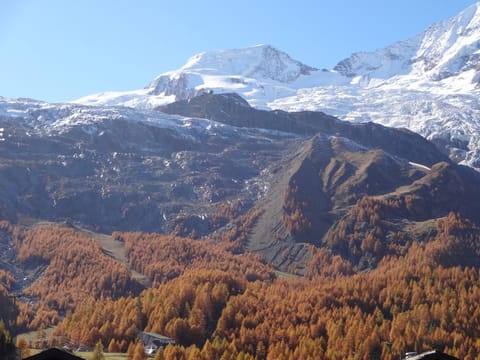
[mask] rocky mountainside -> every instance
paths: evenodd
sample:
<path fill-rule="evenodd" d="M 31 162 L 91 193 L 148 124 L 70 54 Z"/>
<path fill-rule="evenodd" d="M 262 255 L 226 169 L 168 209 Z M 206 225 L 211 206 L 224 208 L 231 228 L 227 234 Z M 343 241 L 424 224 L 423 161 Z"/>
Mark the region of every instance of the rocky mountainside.
<path fill-rule="evenodd" d="M 362 208 L 362 200 L 373 198 L 381 204 L 411 201 L 411 206 L 402 212 L 394 211 L 390 214 L 381 214 L 388 218 L 387 231 L 404 233 L 413 238 L 412 230 L 426 222 L 446 216 L 450 212 L 457 212 L 468 218 L 479 222 L 478 207 L 470 198 L 480 199 L 480 192 L 474 184 L 479 184 L 480 176 L 475 170 L 454 164 L 435 145 L 414 133 L 404 129 L 392 129 L 374 123 L 351 124 L 317 112 L 307 112 L 289 113 L 281 111 L 265 111 L 252 108 L 236 94 L 215 95 L 205 94 L 195 98 L 161 107 L 160 110 L 185 116 L 199 116 L 226 123 L 246 127 L 257 126 L 304 134 L 304 140 L 296 142 L 296 146 L 286 153 L 284 161 L 272 180 L 269 191 L 259 204 L 264 212 L 254 227 L 249 243 L 249 249 L 260 253 L 278 268 L 289 271 L 301 271 L 309 256 L 308 243 L 318 247 L 329 246 L 345 222 L 356 223 L 356 208 Z M 360 268 L 373 265 L 385 254 L 367 255 L 360 251 L 354 260 Z M 332 247 L 350 259 L 354 258 L 349 244 L 342 248 Z M 368 226 L 363 226 L 361 238 L 373 229 Z"/>
<path fill-rule="evenodd" d="M 53 105 L 44 103 L 16 101 L 3 105 L 4 115 L 0 117 L 0 125 L 2 129 L 0 179 L 1 216 L 16 221 L 20 215 L 57 221 L 61 219 L 80 223 L 105 232 L 116 230 L 134 230 L 170 232 L 179 224 L 181 229 L 194 223 L 198 236 L 211 230 L 206 214 L 210 214 L 218 203 L 229 200 L 245 202 L 250 208 L 257 197 L 267 190 L 268 168 L 274 165 L 294 136 L 290 134 L 237 128 L 207 120 L 173 116 L 158 112 L 116 108 L 96 108 L 74 105 Z"/>
<path fill-rule="evenodd" d="M 79 99 L 79 103 L 91 105 L 119 105 L 138 108 L 153 108 L 180 100 L 185 100 L 202 93 L 212 91 L 216 93 L 238 93 L 254 107 L 262 109 L 279 109 L 287 111 L 320 111 L 353 122 L 374 122 L 393 127 L 410 129 L 433 141 L 453 160 L 476 168 L 480 168 L 480 108 L 478 84 L 478 62 L 480 43 L 480 23 L 479 4 L 475 4 L 451 19 L 434 24 L 418 35 L 372 52 L 361 52 L 341 61 L 331 70 L 319 70 L 291 58 L 286 54 L 268 45 L 262 45 L 241 49 L 211 51 L 194 56 L 180 69 L 159 75 L 144 89 L 121 93 L 117 92 L 96 94 Z"/>
<path fill-rule="evenodd" d="M 256 211 L 261 213 L 249 231 L 244 247 L 262 255 L 279 269 L 302 273 L 312 254 L 310 246 L 323 247 L 350 257 L 359 269 L 374 266 L 385 253 L 374 255 L 351 250 L 352 245 L 341 245 L 336 235 L 346 226 L 358 226 L 363 237 L 372 229 L 354 215 L 370 201 L 378 201 L 389 220 L 385 232 L 403 232 L 408 236 L 418 238 L 411 230 L 418 223 L 433 221 L 454 212 L 478 222 L 478 202 L 480 198 L 480 175 L 472 169 L 455 164 L 432 143 L 409 130 L 389 128 L 374 123 L 354 124 L 315 111 L 291 112 L 257 110 L 236 94 L 203 94 L 153 110 L 139 110 L 117 107 L 92 107 L 68 104 L 55 105 L 25 100 L 3 100 L 1 104 L 0 127 L 2 131 L 0 167 L 0 214 L 2 218 L 21 223 L 31 218 L 66 222 L 106 233 L 116 230 L 160 232 L 195 237 L 220 235 L 231 230 L 239 216 Z M 391 205 L 407 203 L 408 207 L 391 210 Z"/>

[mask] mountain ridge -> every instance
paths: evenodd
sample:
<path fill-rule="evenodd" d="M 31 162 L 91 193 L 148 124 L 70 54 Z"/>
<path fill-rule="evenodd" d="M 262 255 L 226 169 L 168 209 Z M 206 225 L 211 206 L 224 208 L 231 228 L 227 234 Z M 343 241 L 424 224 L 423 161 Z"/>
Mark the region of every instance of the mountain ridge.
<path fill-rule="evenodd" d="M 0 141 L 0 150 L 4 154 L 0 162 L 0 216 L 13 222 L 23 218 L 39 218 L 50 221 L 63 221 L 104 233 L 115 231 L 143 231 L 195 237 L 222 236 L 230 231 L 240 216 L 256 213 L 260 214 L 243 241 L 245 249 L 259 253 L 282 271 L 304 272 L 310 255 L 309 246 L 323 247 L 325 243 L 337 244 L 328 234 L 344 216 L 348 218 L 349 209 L 365 197 L 385 197 L 399 203 L 410 197 L 417 199 L 413 204 L 417 218 L 407 211 L 400 214 L 412 221 L 443 217 L 453 210 L 473 219 L 480 180 L 476 171 L 455 164 L 433 144 L 419 135 L 406 129 L 396 129 L 373 123 L 352 124 L 319 112 L 306 111 L 298 112 L 256 110 L 237 94 L 206 94 L 180 101 L 155 110 L 140 110 L 118 107 L 97 107 L 69 104 L 58 107 L 36 102 L 33 110 L 29 101 L 10 103 L 0 121 L 4 141 Z M 357 256 L 358 267 L 375 266 L 377 260 Z M 423 209 L 435 203 L 435 213 Z M 391 220 L 398 228 L 397 220 Z"/>
<path fill-rule="evenodd" d="M 331 70 L 319 70 L 293 59 L 283 52 L 267 44 L 247 48 L 206 52 L 193 56 L 182 68 L 159 75 L 146 88 L 129 92 L 94 94 L 78 100 L 77 102 L 90 105 L 124 106 L 145 109 L 149 109 L 182 100 L 186 100 L 203 93 L 237 93 L 256 108 L 268 110 L 301 111 L 320 111 L 353 122 L 374 122 L 393 127 L 405 127 L 433 141 L 454 161 L 480 169 L 480 111 L 479 90 L 480 71 L 476 65 L 480 57 L 480 25 L 479 4 L 474 4 L 456 16 L 436 23 L 417 35 L 375 51 L 354 53 L 348 58 L 342 60 Z"/>
<path fill-rule="evenodd" d="M 479 12 L 480 2 L 467 8 L 452 18 L 435 23 L 422 32 L 406 40 L 400 41 L 380 49 L 372 51 L 354 53 L 349 57 L 339 62 L 333 69 L 349 77 L 362 76 L 384 79 L 414 71 L 418 74 L 423 73 L 433 80 L 439 81 L 449 76 L 456 75 L 463 65 L 473 65 L 470 58 L 461 58 L 456 54 L 468 55 L 478 49 L 478 36 L 480 29 L 480 16 Z M 400 67 L 391 67 L 392 63 L 388 62 L 384 63 L 385 58 L 401 64 Z M 455 65 L 457 69 L 447 69 L 451 67 Z M 459 61 L 456 65 L 454 60 Z M 456 70 L 452 72 L 448 70 Z"/>

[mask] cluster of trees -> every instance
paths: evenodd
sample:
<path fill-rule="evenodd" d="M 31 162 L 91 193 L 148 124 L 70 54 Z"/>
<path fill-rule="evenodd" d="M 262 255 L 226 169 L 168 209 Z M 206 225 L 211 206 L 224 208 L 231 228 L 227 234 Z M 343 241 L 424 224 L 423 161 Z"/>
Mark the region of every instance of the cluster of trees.
<path fill-rule="evenodd" d="M 239 201 L 235 201 L 233 202 L 223 202 L 216 204 L 216 205 L 212 212 L 211 217 L 214 228 L 218 228 L 237 218 L 242 215 L 242 211 L 246 205 Z"/>
<path fill-rule="evenodd" d="M 79 305 L 74 312 L 69 312 L 65 318 L 57 327 L 55 334 L 69 337 L 73 343 L 93 346 L 99 339 L 108 346 L 109 351 L 126 351 L 129 345 L 135 342 L 137 333 L 144 330 L 164 334 L 173 338 L 181 344 L 202 346 L 215 330 L 222 312 L 231 297 L 242 293 L 246 286 L 246 280 L 218 270 L 197 270 L 187 272 L 180 277 L 158 287 L 143 291 L 139 297 L 129 297 L 116 300 L 108 299 L 97 301 L 93 300 Z"/>
<path fill-rule="evenodd" d="M 352 259 L 361 259 L 369 256 L 373 260 L 371 264 L 376 265 L 384 256 L 403 255 L 414 241 L 431 242 L 440 239 L 450 245 L 444 252 L 445 256 L 437 259 L 440 264 L 446 265 L 454 261 L 461 265 L 474 266 L 480 266 L 480 228 L 474 223 L 454 213 L 449 213 L 443 218 L 415 222 L 419 206 L 412 206 L 417 200 L 416 196 L 407 195 L 394 199 L 385 199 L 364 197 L 351 209 L 349 215 L 338 223 L 337 231 L 333 231 L 327 235 L 327 241 L 332 249 L 337 249 L 341 253 L 350 252 L 345 257 Z M 406 211 L 409 215 L 406 219 L 414 219 L 408 224 L 402 223 L 396 224 L 388 219 L 404 216 Z"/>
<path fill-rule="evenodd" d="M 230 251 L 231 242 L 216 242 L 209 240 L 195 240 L 165 235 L 134 232 L 136 233 L 113 233 L 116 239 L 123 241 L 128 259 L 134 269 L 147 276 L 156 284 L 161 283 L 174 279 L 188 270 L 217 269 L 233 274 L 244 274 L 248 280 L 271 280 L 274 276 L 273 269 L 264 263 L 258 255 L 249 253 L 243 254 L 235 254 Z M 232 230 L 238 233 L 238 229 Z"/>
<path fill-rule="evenodd" d="M 79 303 L 89 298 L 111 297 L 115 298 L 138 290 L 125 264 L 119 262 L 104 253 L 98 241 L 84 235 L 77 230 L 58 226 L 41 226 L 18 233 L 15 239 L 17 243 L 19 261 L 27 264 L 38 265 L 44 264 L 47 266 L 41 277 L 26 290 L 26 294 L 40 299 L 51 308 L 64 310 L 73 308 Z"/>
<path fill-rule="evenodd" d="M 16 358 L 16 352 L 15 345 L 11 336 L 9 332 L 6 328 L 4 323 L 0 320 L 0 354 L 2 355 L 2 359 L 9 360 L 15 360 Z"/>
<path fill-rule="evenodd" d="M 340 276 L 354 275 L 354 267 L 350 261 L 338 255 L 334 254 L 325 247 L 317 248 L 310 246 L 310 252 L 312 253 L 312 257 L 307 265 L 307 269 L 305 276 L 311 279 L 314 277 L 321 276 L 333 279 Z"/>
<path fill-rule="evenodd" d="M 286 359 L 299 358 L 396 360 L 404 352 L 439 349 L 465 360 L 476 359 L 480 354 L 480 236 L 480 227 L 453 213 L 442 219 L 429 222 L 427 234 L 417 238 L 391 226 L 386 219 L 388 207 L 384 200 L 365 198 L 356 203 L 337 229 L 337 238 L 327 238 L 328 248 L 313 249 L 307 277 L 277 278 L 273 270 L 259 256 L 240 252 L 250 228 L 261 212 L 246 213 L 240 222 L 231 221 L 232 227 L 208 239 L 197 240 L 157 234 L 115 232 L 114 237 L 123 242 L 129 265 L 152 280 L 153 288 L 138 291 L 126 265 L 104 254 L 98 243 L 75 229 L 45 226 L 24 230 L 3 227 L 1 231 L 12 231 L 17 248 L 19 261 L 44 268 L 42 275 L 25 292 L 38 300 L 33 308 L 22 302 L 14 304 L 8 293 L 14 281 L 11 274 L 0 271 L 0 306 L 17 314 L 17 325 L 37 329 L 58 323 L 54 336 L 68 338 L 72 344 L 93 346 L 101 341 L 110 352 L 128 352 L 131 359 L 139 359 L 141 352 L 136 337 L 139 331 L 155 332 L 174 338 L 178 345 L 170 346 L 157 354 L 156 359 Z M 369 272 L 358 272 L 357 254 L 379 254 Z M 407 202 L 396 202 L 391 210 L 407 208 Z M 376 240 L 382 241 L 381 249 L 376 248 Z M 58 312 L 67 313 L 60 319 Z"/>
<path fill-rule="evenodd" d="M 187 239 L 155 239 L 155 235 L 125 234 L 125 245 L 145 247 L 149 242 L 161 241 L 155 245 L 160 248 L 168 247 L 167 243 L 179 242 L 181 254 L 171 255 L 193 265 L 184 268 L 179 276 L 169 281 L 158 282 L 155 288 L 145 290 L 139 296 L 86 302 L 77 306 L 58 326 L 57 333 L 68 337 L 75 342 L 94 344 L 100 338 L 110 351 L 133 351 L 136 333 L 143 330 L 160 333 L 174 338 L 179 345 L 169 347 L 159 355 L 164 359 L 186 358 L 194 355 L 198 358 L 253 359 L 323 358 L 328 359 L 395 359 L 407 351 L 423 351 L 439 349 L 463 359 L 475 359 L 480 353 L 480 307 L 480 271 L 478 267 L 466 266 L 453 262 L 442 262 L 458 244 L 479 244 L 476 226 L 451 213 L 447 218 L 438 222 L 435 238 L 428 242 L 413 242 L 405 254 L 385 256 L 374 270 L 364 273 L 354 273 L 352 265 L 337 255 L 333 255 L 324 249 L 316 254 L 317 262 L 309 278 L 283 279 L 260 278 L 249 282 L 243 270 L 221 269 L 224 265 L 219 259 L 204 253 L 215 250 L 214 244 L 203 243 L 207 248 L 196 247 Z M 211 266 L 204 266 L 196 257 L 209 261 Z M 249 258 L 250 265 L 255 267 L 255 258 Z M 139 238 L 127 239 L 135 235 Z"/>
<path fill-rule="evenodd" d="M 141 330 L 157 332 L 175 338 L 180 345 L 166 349 L 161 355 L 165 358 L 187 358 L 188 354 L 203 354 L 201 358 L 237 358 L 278 359 L 301 358 L 346 359 L 395 359 L 406 351 L 425 351 L 437 348 L 463 359 L 475 359 L 480 353 L 480 344 L 477 340 L 480 336 L 480 271 L 473 267 L 445 267 L 437 263 L 435 255 L 443 242 L 439 239 L 429 244 L 413 243 L 406 256 L 385 258 L 373 272 L 351 275 L 340 275 L 335 278 L 321 275 L 311 278 L 282 279 L 248 282 L 245 277 L 231 275 L 219 270 L 190 270 L 173 280 L 142 292 L 140 296 L 111 300 L 91 301 L 80 305 L 61 322 L 56 332 L 78 341 L 93 344 L 100 338 L 110 351 L 125 351 L 135 343 L 135 333 Z"/>
<path fill-rule="evenodd" d="M 237 342 L 241 348 L 253 354 L 256 345 L 263 343 L 268 350 L 267 354 L 273 358 L 293 358 L 358 359 L 394 359 L 406 351 L 425 351 L 435 348 L 442 349 L 463 359 L 474 359 L 480 350 L 476 341 L 479 335 L 479 319 L 480 312 L 474 304 L 480 299 L 479 272 L 473 268 L 444 268 L 428 260 L 428 249 L 416 244 L 406 259 L 390 259 L 381 264 L 378 269 L 370 273 L 338 278 L 334 281 L 321 277 L 310 280 L 278 280 L 272 286 L 251 285 L 244 294 L 231 300 L 219 320 L 216 334 Z"/>
<path fill-rule="evenodd" d="M 328 231 L 325 237 L 328 248 L 350 261 L 358 269 L 374 268 L 384 257 L 403 255 L 414 241 L 429 242 L 441 237 L 450 239 L 451 244 L 450 251 L 457 251 L 438 261 L 443 264 L 450 259 L 462 259 L 462 255 L 470 255 L 469 264 L 463 262 L 464 265 L 479 265 L 480 246 L 477 241 L 479 232 L 478 226 L 471 222 L 461 218 L 459 215 L 451 213 L 446 216 L 445 220 L 439 219 L 417 221 L 419 210 L 423 206 L 411 205 L 417 202 L 417 197 L 410 195 L 391 198 L 379 198 L 365 196 L 350 208 L 349 212 Z M 463 229 L 450 234 L 448 228 Z M 410 223 L 397 221 L 402 218 L 410 219 Z M 416 224 L 420 224 L 417 231 L 413 229 Z M 457 243 L 456 248 L 452 243 Z"/>
<path fill-rule="evenodd" d="M 19 311 L 14 297 L 11 293 L 12 288 L 15 284 L 15 278 L 10 272 L 0 269 L 0 340 L 5 340 L 9 338 L 8 331 L 6 330 L 16 330 L 16 319 Z M 12 227 L 9 221 L 0 221 L 0 242 L 9 241 Z"/>
<path fill-rule="evenodd" d="M 286 228 L 291 234 L 300 236 L 308 233 L 311 228 L 311 224 L 308 220 L 304 213 L 304 209 L 306 205 L 298 199 L 298 187 L 294 183 L 289 185 L 286 191 L 284 196 L 284 200 L 282 220 Z"/>
<path fill-rule="evenodd" d="M 55 324 L 58 320 L 58 311 L 64 311 L 75 308 L 79 304 L 91 298 L 98 299 L 104 297 L 117 298 L 131 293 L 138 294 L 139 286 L 131 277 L 130 272 L 125 265 L 104 254 L 98 242 L 75 229 L 56 226 L 38 226 L 31 229 L 23 230 L 17 228 L 13 230 L 14 239 L 18 252 L 17 259 L 28 267 L 43 269 L 40 275 L 23 293 L 28 297 L 35 300 L 35 304 L 31 306 L 24 303 L 19 303 L 20 312 L 17 321 L 18 326 L 30 329 L 36 329 L 41 326 L 46 327 Z"/>
<path fill-rule="evenodd" d="M 1 334 L 1 330 L 5 328 L 10 329 L 16 329 L 16 321 L 18 312 L 18 308 L 12 296 L 10 296 L 9 289 L 8 285 L 7 288 L 1 284 L 3 282 L 2 277 L 2 273 L 9 279 L 11 278 L 11 274 L 4 272 L 0 271 L 0 336 Z"/>
<path fill-rule="evenodd" d="M 12 274 L 11 273 L 0 269 L 0 290 L 5 291 L 7 291 L 11 289 L 12 285 L 16 284 L 15 283 L 15 280 Z"/>
<path fill-rule="evenodd" d="M 332 227 L 328 231 L 326 235 L 326 245 L 336 253 L 349 260 L 358 268 L 370 268 L 375 267 L 382 258 L 387 255 L 397 255 L 401 253 L 410 238 L 408 234 L 405 234 L 386 220 L 387 214 L 385 208 L 389 208 L 384 200 L 374 198 L 366 196 L 359 200 L 350 208 L 349 212 Z"/>

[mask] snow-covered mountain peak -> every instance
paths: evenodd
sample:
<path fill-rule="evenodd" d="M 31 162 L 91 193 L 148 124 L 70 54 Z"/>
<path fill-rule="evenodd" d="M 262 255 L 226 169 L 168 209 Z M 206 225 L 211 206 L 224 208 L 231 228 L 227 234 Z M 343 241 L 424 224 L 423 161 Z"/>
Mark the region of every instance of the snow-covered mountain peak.
<path fill-rule="evenodd" d="M 417 36 L 406 41 L 399 41 L 387 47 L 371 52 L 358 52 L 353 54 L 348 58 L 341 61 L 333 69 L 346 77 L 353 78 L 359 76 L 380 79 L 387 79 L 396 75 L 406 74 L 410 72 L 412 63 L 411 59 L 415 56 L 420 38 L 421 37 Z"/>
<path fill-rule="evenodd" d="M 299 76 L 308 74 L 315 69 L 293 59 L 287 54 L 269 45 L 258 45 L 250 47 L 237 49 L 218 50 L 200 53 L 190 58 L 184 66 L 178 72 L 199 72 L 203 74 L 220 75 L 236 75 L 251 78 L 261 79 L 263 78 L 288 83 L 296 80 Z"/>
<path fill-rule="evenodd" d="M 448 77 L 455 76 L 462 72 L 470 70 L 477 70 L 477 64 L 480 57 L 480 2 L 471 6 L 456 16 L 448 20 L 437 23 L 428 28 L 422 35 L 422 40 L 419 47 L 415 61 L 417 69 L 422 70 L 431 80 L 442 80 Z"/>
<path fill-rule="evenodd" d="M 271 82 L 278 83 L 279 88 L 293 82 L 303 75 L 308 75 L 317 70 L 293 59 L 287 54 L 269 45 L 258 45 L 245 48 L 209 51 L 198 54 L 190 58 L 185 65 L 176 71 L 164 73 L 155 78 L 147 87 L 151 94 L 169 96 L 174 95 L 177 100 L 191 97 L 205 91 L 229 92 L 234 91 L 255 94 L 261 89 L 265 88 L 264 83 L 269 87 Z"/>
<path fill-rule="evenodd" d="M 453 18 L 433 24 L 421 33 L 407 40 L 397 42 L 387 47 L 370 52 L 362 52 L 354 53 L 350 57 L 339 62 L 334 69 L 343 75 L 352 78 L 360 76 L 370 79 L 387 79 L 397 76 L 410 74 L 416 77 L 436 81 L 442 80 L 469 70 L 478 70 L 476 65 L 480 59 L 480 2 L 469 7 Z"/>
<path fill-rule="evenodd" d="M 219 50 L 204 52 L 191 57 L 184 66 L 177 70 L 164 73 L 158 76 L 143 89 L 124 92 L 111 92 L 95 94 L 79 99 L 75 102 L 87 105 L 94 105 L 123 106 L 139 108 L 152 108 L 170 103 L 176 100 L 187 99 L 199 94 L 212 91 L 218 93 L 228 93 L 235 92 L 240 94 L 254 106 L 265 107 L 266 102 L 279 97 L 294 95 L 292 87 L 297 80 L 307 77 L 314 73 L 318 73 L 317 69 L 313 68 L 293 59 L 287 54 L 269 45 L 257 45 L 251 47 L 236 49 Z"/>

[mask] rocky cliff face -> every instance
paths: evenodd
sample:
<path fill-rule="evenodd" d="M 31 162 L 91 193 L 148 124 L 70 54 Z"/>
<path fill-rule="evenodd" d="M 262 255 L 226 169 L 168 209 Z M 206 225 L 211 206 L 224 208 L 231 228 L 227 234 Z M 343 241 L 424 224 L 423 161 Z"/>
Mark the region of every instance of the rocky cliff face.
<path fill-rule="evenodd" d="M 1 215 L 14 221 L 21 215 L 52 220 L 68 220 L 107 232 L 117 229 L 168 232 L 173 231 L 177 224 L 192 218 L 202 218 L 202 229 L 196 229 L 199 236 L 213 230 L 204 215 L 212 212 L 218 202 L 243 200 L 250 205 L 264 190 L 262 171 L 275 162 L 292 135 L 271 133 L 225 126 L 208 120 L 185 118 L 154 112 L 138 112 L 126 109 L 101 109 L 72 106 L 62 110 L 46 105 L 32 113 L 28 111 L 19 118 L 4 116 L 0 121 L 5 138 L 0 144 Z M 39 118 L 44 120 L 43 127 L 37 128 Z M 58 117 L 45 120 L 53 114 Z M 17 115 L 21 105 L 17 105 Z"/>
<path fill-rule="evenodd" d="M 343 223 L 351 222 L 351 209 L 366 198 L 391 200 L 392 204 L 409 198 L 409 211 L 392 212 L 392 223 L 425 221 L 442 217 L 452 211 L 477 220 L 480 180 L 476 171 L 456 165 L 430 142 L 410 131 L 389 128 L 376 124 L 352 124 L 318 112 L 290 112 L 257 110 L 236 94 L 204 94 L 154 111 L 141 111 L 123 108 L 101 108 L 67 105 L 8 103 L 0 120 L 3 138 L 0 144 L 0 216 L 16 222 L 31 218 L 68 222 L 107 233 L 116 230 L 131 230 L 162 232 L 195 237 L 217 235 L 229 230 L 238 217 L 258 209 L 262 212 L 250 232 L 245 247 L 262 255 L 280 269 L 302 272 L 311 254 L 309 246 L 330 246 L 333 251 L 346 251 L 330 238 Z M 375 263 L 357 256 L 358 267 Z M 218 213 L 235 207 L 228 217 Z"/>

